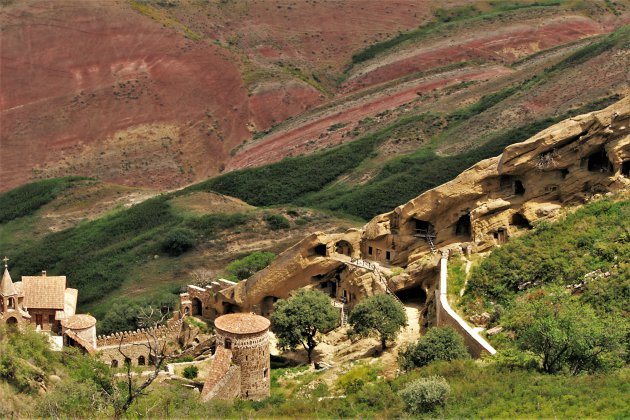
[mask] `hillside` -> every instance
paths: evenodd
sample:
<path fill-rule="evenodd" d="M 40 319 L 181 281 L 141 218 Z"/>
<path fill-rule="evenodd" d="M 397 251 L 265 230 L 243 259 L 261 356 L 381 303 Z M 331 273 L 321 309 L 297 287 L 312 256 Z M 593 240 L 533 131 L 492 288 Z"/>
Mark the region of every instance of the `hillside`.
<path fill-rule="evenodd" d="M 397 364 L 388 351 L 379 357 L 368 353 L 354 362 L 340 361 L 334 369 L 316 371 L 305 367 L 272 367 L 271 397 L 258 402 L 239 401 L 234 403 L 218 402 L 200 403 L 197 393 L 172 381 L 159 381 L 129 410 L 128 417 L 144 416 L 157 417 L 182 416 L 255 417 L 266 418 L 270 416 L 344 417 L 369 416 L 394 418 L 405 416 L 405 408 L 399 392 L 416 379 L 440 375 L 449 382 L 451 393 L 445 404 L 426 415 L 448 418 L 475 417 L 528 418 L 534 413 L 543 417 L 553 416 L 624 417 L 628 415 L 628 349 L 618 349 L 626 358 L 625 367 L 611 366 L 595 373 L 584 372 L 578 375 L 562 372 L 554 374 L 542 373 L 531 354 L 519 352 L 514 343 L 519 334 L 505 332 L 491 337 L 499 351 L 498 355 L 474 362 L 470 360 L 439 361 L 401 373 L 394 373 Z M 576 276 L 553 275 L 527 290 L 502 294 L 503 312 L 491 322 L 507 326 L 518 301 L 525 297 L 540 295 L 551 283 L 572 284 L 575 278 L 587 278 L 584 289 L 571 289 L 583 317 L 593 306 L 599 319 L 614 316 L 615 330 L 627 329 L 628 309 L 627 261 L 630 202 L 626 193 L 596 200 L 573 212 L 569 212 L 557 222 L 545 224 L 497 249 L 478 262 L 468 283 L 463 302 L 478 303 L 478 297 L 495 298 L 481 287 L 484 276 L 511 277 L 500 272 L 503 266 L 526 276 L 532 271 L 525 268 L 540 258 L 546 263 L 563 267 L 571 255 L 584 255 L 584 263 L 568 267 Z M 0 384 L 0 414 L 7 416 L 111 416 L 111 403 L 102 390 L 112 386 L 110 368 L 69 350 L 61 354 L 48 351 L 42 336 L 35 334 L 8 337 L 0 332 L 0 376 L 4 382 Z M 608 270 L 620 261 L 610 278 L 583 276 L 593 269 Z M 369 348 L 377 341 L 369 338 L 362 346 Z M 527 247 L 527 254 L 522 254 L 523 247 Z M 593 252 L 604 249 L 611 252 Z"/>
<path fill-rule="evenodd" d="M 284 157 L 308 154 L 379 131 L 385 124 L 405 124 L 376 149 L 376 156 L 355 173 L 344 173 L 351 186 L 372 179 L 387 160 L 416 151 L 445 129 L 437 153 L 449 155 L 483 143 L 507 128 L 563 115 L 596 100 L 627 93 L 626 71 L 627 44 L 592 51 L 583 61 L 548 76 L 544 71 L 598 41 L 628 22 L 630 11 L 623 2 L 573 1 L 465 2 L 404 1 L 368 3 L 311 1 L 236 2 L 210 1 L 104 1 L 87 4 L 3 1 L 0 11 L 3 39 L 0 78 L 1 145 L 0 170 L 2 192 L 35 179 L 78 175 L 96 177 L 110 183 L 161 190 L 182 186 L 227 171 L 279 161 Z M 528 86 L 527 92 L 507 97 L 457 128 L 446 118 L 488 94 L 520 85 L 545 73 L 545 80 Z M 436 121 L 417 121 L 418 116 L 430 111 L 438 114 Z M 59 47 L 72 40 L 73 49 Z"/>
<path fill-rule="evenodd" d="M 181 286 L 194 281 L 203 281 L 227 274 L 224 269 L 231 262 L 260 250 L 278 253 L 311 232 L 318 230 L 335 231 L 354 226 L 355 222 L 337 218 L 329 214 L 309 209 L 290 207 L 259 209 L 236 199 L 209 192 L 184 192 L 168 195 L 159 195 L 154 191 L 103 183 L 99 181 L 78 179 L 57 179 L 29 184 L 0 195 L 0 217 L 4 218 L 0 226 L 0 252 L 11 257 L 12 273 L 17 276 L 39 272 L 44 266 L 51 272 L 63 272 L 74 286 L 80 288 L 79 301 L 81 307 L 92 312 L 102 319 L 113 301 L 134 304 L 165 304 L 173 307 Z M 171 251 L 167 244 L 170 237 L 182 234 L 193 238 L 192 249 Z M 51 184 L 59 186 L 51 190 Z M 43 197 L 43 191 L 51 193 Z"/>

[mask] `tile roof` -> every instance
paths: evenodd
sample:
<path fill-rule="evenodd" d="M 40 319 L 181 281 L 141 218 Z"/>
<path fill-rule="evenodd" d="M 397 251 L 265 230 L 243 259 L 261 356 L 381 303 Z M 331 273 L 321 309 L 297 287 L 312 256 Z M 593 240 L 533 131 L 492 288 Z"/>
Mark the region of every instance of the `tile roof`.
<path fill-rule="evenodd" d="M 64 310 L 64 301 L 66 285 L 66 276 L 22 276 L 24 299 L 23 306 L 29 309 L 37 308 L 38 309 L 51 309 Z"/>
<path fill-rule="evenodd" d="M 217 318 L 214 323 L 216 328 L 223 331 L 235 334 L 249 334 L 260 333 L 268 329 L 270 325 L 270 321 L 264 317 L 250 313 L 233 313 L 231 314 L 223 315 Z"/>

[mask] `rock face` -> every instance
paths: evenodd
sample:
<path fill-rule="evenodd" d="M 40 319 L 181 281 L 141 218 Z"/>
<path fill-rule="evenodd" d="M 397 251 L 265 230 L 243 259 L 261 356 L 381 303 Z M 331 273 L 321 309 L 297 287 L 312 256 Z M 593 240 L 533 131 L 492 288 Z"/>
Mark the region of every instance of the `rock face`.
<path fill-rule="evenodd" d="M 204 297 L 206 306 L 213 309 L 213 315 L 237 311 L 252 311 L 266 316 L 270 314 L 277 299 L 288 297 L 293 290 L 304 287 L 318 288 L 350 307 L 363 297 L 390 290 L 402 296 L 410 289 L 417 300 L 430 302 L 434 293 L 439 249 L 447 249 L 465 254 L 485 251 L 506 241 L 511 237 L 532 229 L 536 222 L 555 217 L 563 206 L 584 203 L 593 195 L 621 189 L 630 186 L 630 98 L 625 98 L 606 109 L 566 120 L 543 131 L 524 142 L 507 147 L 502 155 L 479 162 L 453 180 L 427 192 L 387 213 L 375 217 L 360 230 L 353 230 L 337 235 L 313 234 L 285 251 L 268 267 L 247 280 Z M 373 265 L 367 269 L 361 260 L 369 260 Z M 430 311 L 425 311 L 425 318 L 431 318 Z"/>

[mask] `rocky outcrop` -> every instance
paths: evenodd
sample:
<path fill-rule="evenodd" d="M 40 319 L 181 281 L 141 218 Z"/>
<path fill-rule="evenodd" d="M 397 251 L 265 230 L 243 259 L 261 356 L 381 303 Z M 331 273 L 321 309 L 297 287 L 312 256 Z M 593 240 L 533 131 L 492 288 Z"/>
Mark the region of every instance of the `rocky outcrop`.
<path fill-rule="evenodd" d="M 566 120 L 543 131 L 524 142 L 507 147 L 500 156 L 479 162 L 451 181 L 424 193 L 390 212 L 375 217 L 360 230 L 355 229 L 339 235 L 313 234 L 284 252 L 267 268 L 247 280 L 208 296 L 208 302 L 220 313 L 243 310 L 269 315 L 276 299 L 288 297 L 292 290 L 304 287 L 318 288 L 350 305 L 362 297 L 385 291 L 381 277 L 394 292 L 419 286 L 431 301 L 437 282 L 438 249 L 442 248 L 465 254 L 486 251 L 534 227 L 537 222 L 557 216 L 563 206 L 583 203 L 592 196 L 630 186 L 630 98 L 626 98 L 605 109 Z M 351 263 L 351 257 L 375 262 L 377 270 L 369 270 Z"/>

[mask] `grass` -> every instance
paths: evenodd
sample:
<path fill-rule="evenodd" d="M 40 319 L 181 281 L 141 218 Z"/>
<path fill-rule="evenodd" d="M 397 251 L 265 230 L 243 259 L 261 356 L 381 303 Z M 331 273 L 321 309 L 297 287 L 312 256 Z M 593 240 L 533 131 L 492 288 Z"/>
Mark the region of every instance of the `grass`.
<path fill-rule="evenodd" d="M 544 223 L 539 225 L 529 234 L 512 240 L 494 252 L 473 269 L 464 298 L 470 303 L 484 302 L 490 309 L 494 308 L 492 302 L 509 307 L 517 296 L 523 294 L 518 287 L 524 284 L 535 284 L 540 287 L 548 284 L 567 285 L 581 283 L 585 274 L 593 271 L 612 272 L 613 276 L 600 279 L 587 285 L 581 296 L 582 300 L 590 304 L 602 313 L 615 311 L 626 316 L 630 305 L 630 219 L 630 200 L 616 201 L 606 199 L 586 205 L 557 223 L 551 224 Z"/>

